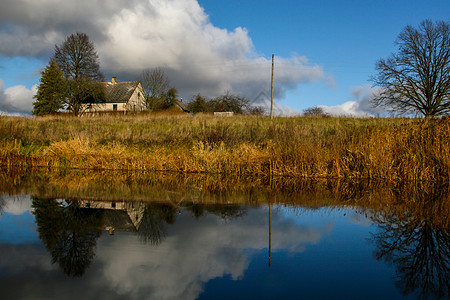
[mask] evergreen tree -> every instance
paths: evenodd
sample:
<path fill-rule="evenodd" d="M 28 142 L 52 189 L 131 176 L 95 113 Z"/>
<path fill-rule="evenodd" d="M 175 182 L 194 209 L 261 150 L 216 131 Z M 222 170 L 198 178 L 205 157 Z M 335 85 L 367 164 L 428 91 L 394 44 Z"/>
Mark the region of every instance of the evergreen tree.
<path fill-rule="evenodd" d="M 54 113 L 63 107 L 67 89 L 67 84 L 60 69 L 54 60 L 50 60 L 49 64 L 41 74 L 42 75 L 38 89 L 37 94 L 33 97 L 37 100 L 33 104 L 34 107 L 32 111 L 33 115 L 40 116 Z"/>
<path fill-rule="evenodd" d="M 166 94 L 161 97 L 156 98 L 152 99 L 152 109 L 156 111 L 161 110 L 165 110 L 170 108 L 174 105 L 177 100 L 178 96 L 178 90 L 175 88 L 170 88 L 166 93 Z"/>
<path fill-rule="evenodd" d="M 199 94 L 198 94 L 194 96 L 193 100 L 189 103 L 188 107 L 191 112 L 195 114 L 196 113 L 204 112 L 208 112 L 209 110 L 207 103 L 208 100 Z"/>

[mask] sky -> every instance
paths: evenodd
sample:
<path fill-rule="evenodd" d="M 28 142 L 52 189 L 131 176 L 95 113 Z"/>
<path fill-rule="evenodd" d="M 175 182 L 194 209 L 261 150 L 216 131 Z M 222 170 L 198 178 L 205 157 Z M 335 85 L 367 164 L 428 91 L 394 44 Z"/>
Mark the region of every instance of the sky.
<path fill-rule="evenodd" d="M 313 106 L 321 106 L 326 112 L 336 115 L 371 116 L 382 115 L 383 111 L 370 105 L 370 99 L 378 91 L 368 79 L 376 74 L 375 64 L 378 59 L 387 57 L 396 50 L 394 42 L 401 30 L 408 25 L 418 26 L 425 19 L 449 21 L 450 0 L 402 0 L 392 1 L 336 0 L 308 1 L 268 0 L 128 0 L 82 0 L 74 1 L 52 0 L 35 1 L 29 0 L 0 0 L 0 110 L 5 114 L 30 114 L 41 73 L 54 53 L 55 45 L 61 45 L 66 37 L 77 32 L 87 33 L 97 50 L 101 69 L 108 81 L 114 75 L 118 81 L 138 80 L 142 71 L 159 67 L 165 71 L 172 85 L 179 90 L 180 97 L 188 101 L 197 93 L 210 98 L 230 92 L 245 97 L 258 106 L 269 107 L 272 53 L 275 57 L 274 80 L 275 115 L 296 115 Z"/>

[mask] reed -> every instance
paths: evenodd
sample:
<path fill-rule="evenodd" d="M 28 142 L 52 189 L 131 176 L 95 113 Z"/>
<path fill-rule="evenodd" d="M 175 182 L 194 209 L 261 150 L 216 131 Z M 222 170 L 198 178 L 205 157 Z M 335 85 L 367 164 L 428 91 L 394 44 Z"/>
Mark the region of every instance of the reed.
<path fill-rule="evenodd" d="M 0 166 L 4 168 L 27 167 L 67 168 L 101 170 L 117 170 L 172 171 L 183 173 L 197 173 L 272 176 L 300 178 L 380 178 L 395 181 L 450 181 L 450 119 L 421 119 L 329 118 L 275 118 L 240 116 L 229 118 L 218 118 L 208 115 L 142 114 L 138 115 L 110 115 L 78 118 L 57 116 L 37 118 L 0 117 Z"/>

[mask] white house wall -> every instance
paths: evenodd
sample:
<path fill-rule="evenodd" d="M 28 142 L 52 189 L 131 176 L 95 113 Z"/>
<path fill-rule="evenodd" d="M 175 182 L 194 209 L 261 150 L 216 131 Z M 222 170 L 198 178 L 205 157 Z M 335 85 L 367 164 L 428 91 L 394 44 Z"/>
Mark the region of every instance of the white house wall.
<path fill-rule="evenodd" d="M 131 96 L 126 106 L 125 110 L 130 111 L 142 111 L 146 110 L 145 101 L 145 95 L 141 84 L 139 83 L 135 90 Z"/>
<path fill-rule="evenodd" d="M 145 96 L 144 91 L 141 84 L 139 83 L 127 103 L 120 102 L 114 103 L 110 102 L 106 103 L 100 103 L 84 104 L 84 112 L 89 113 L 101 112 L 112 111 L 126 112 L 127 111 L 145 111 L 146 109 L 145 100 Z M 117 109 L 115 111 L 114 109 L 115 104 Z"/>
<path fill-rule="evenodd" d="M 86 109 L 86 112 L 96 112 L 109 111 L 113 111 L 114 109 L 114 105 L 117 105 L 117 111 L 126 111 L 126 103 L 94 103 L 96 104 L 91 104 L 91 108 Z"/>

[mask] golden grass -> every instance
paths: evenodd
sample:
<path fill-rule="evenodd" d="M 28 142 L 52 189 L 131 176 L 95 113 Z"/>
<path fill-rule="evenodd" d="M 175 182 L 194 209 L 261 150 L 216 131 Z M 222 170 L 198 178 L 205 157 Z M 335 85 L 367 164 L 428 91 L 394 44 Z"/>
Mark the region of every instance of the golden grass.
<path fill-rule="evenodd" d="M 69 168 L 100 170 L 120 170 L 173 171 L 183 173 L 197 173 L 272 176 L 280 176 L 294 178 L 379 178 L 397 181 L 448 181 L 450 176 L 450 119 L 368 119 L 346 118 L 276 118 L 272 121 L 265 117 L 238 116 L 231 118 L 217 118 L 207 115 L 192 116 L 186 115 L 144 114 L 123 116 L 119 115 L 77 118 L 62 116 L 34 118 L 0 117 L 0 167 L 7 168 L 19 166 L 28 167 Z"/>

